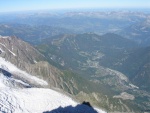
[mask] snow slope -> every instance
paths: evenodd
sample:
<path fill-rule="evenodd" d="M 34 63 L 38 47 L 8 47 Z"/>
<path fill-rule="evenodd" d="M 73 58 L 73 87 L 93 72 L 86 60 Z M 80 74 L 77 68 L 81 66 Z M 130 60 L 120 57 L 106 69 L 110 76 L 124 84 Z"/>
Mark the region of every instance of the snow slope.
<path fill-rule="evenodd" d="M 34 82 L 40 85 L 47 85 L 49 84 L 45 81 L 38 78 L 34 76 L 30 75 L 24 71 L 23 71 L 19 69 L 14 65 L 7 61 L 3 58 L 0 57 L 0 68 L 1 68 L 13 74 L 16 74 L 24 79 L 26 79 Z"/>
<path fill-rule="evenodd" d="M 41 113 L 45 111 L 49 111 L 58 108 L 60 106 L 64 107 L 65 106 L 71 105 L 75 106 L 76 104 L 75 102 L 68 97 L 49 89 L 32 88 L 26 89 L 14 89 L 4 88 L 6 89 L 1 89 L 0 94 L 1 100 L 0 98 L 0 103 L 1 111 L 4 111 L 8 113 L 14 112 L 12 113 Z"/>
<path fill-rule="evenodd" d="M 77 106 L 78 103 L 77 103 L 70 98 L 64 95 L 50 89 L 38 88 L 20 89 L 12 89 L 7 88 L 3 89 L 0 89 L 0 110 L 1 112 L 12 113 L 41 113 L 46 111 L 50 111 L 59 108 L 61 105 L 61 107 L 65 107 L 70 106 L 70 105 L 74 107 Z M 96 109 L 98 113 L 105 113 L 105 112 L 99 109 Z M 85 107 L 85 113 L 86 113 L 86 108 L 87 109 L 89 109 L 89 107 L 84 105 L 82 105 L 84 109 Z M 77 109 L 80 111 L 81 107 L 80 109 Z M 92 111 L 91 109 L 91 113 L 93 113 Z M 89 110 L 88 112 L 90 113 Z"/>
<path fill-rule="evenodd" d="M 38 88 L 30 88 L 20 87 L 20 85 L 25 86 L 30 85 L 23 81 L 15 78 L 13 78 L 13 75 L 9 76 L 8 77 L 6 72 L 5 74 L 3 71 L 4 70 L 9 73 L 10 73 L 14 72 L 19 74 L 19 76 L 25 76 L 27 80 L 28 78 L 34 80 L 40 84 L 42 85 L 46 85 L 46 83 L 45 81 L 38 78 L 32 76 L 19 69 L 15 66 L 9 62 L 5 61 L 5 59 L 1 58 L 0 59 L 0 112 L 3 113 L 42 113 L 46 111 L 51 111 L 57 109 L 57 113 L 61 113 L 61 112 L 58 108 L 62 107 L 63 108 L 69 106 L 75 107 L 79 104 L 73 100 L 69 97 L 63 94 L 62 94 L 50 89 Z M 91 112 L 89 108 L 89 107 L 85 105 L 81 105 L 81 107 L 76 110 L 81 111 L 82 108 L 82 112 L 83 113 L 83 111 L 86 113 L 93 113 L 92 109 Z M 103 110 L 97 109 L 96 109 L 98 113 L 105 113 Z M 80 113 L 82 113 L 81 112 L 77 112 Z"/>

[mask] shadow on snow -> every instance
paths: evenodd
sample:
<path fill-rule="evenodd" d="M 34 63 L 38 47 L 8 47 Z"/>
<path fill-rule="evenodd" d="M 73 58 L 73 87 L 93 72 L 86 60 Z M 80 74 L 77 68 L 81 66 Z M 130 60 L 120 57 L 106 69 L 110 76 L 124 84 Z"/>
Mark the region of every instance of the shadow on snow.
<path fill-rule="evenodd" d="M 76 106 L 75 107 L 71 106 L 63 107 L 65 108 L 61 107 L 61 106 L 51 111 L 46 111 L 42 113 L 98 113 L 90 104 L 89 102 L 84 102 L 81 104 L 79 104 Z"/>

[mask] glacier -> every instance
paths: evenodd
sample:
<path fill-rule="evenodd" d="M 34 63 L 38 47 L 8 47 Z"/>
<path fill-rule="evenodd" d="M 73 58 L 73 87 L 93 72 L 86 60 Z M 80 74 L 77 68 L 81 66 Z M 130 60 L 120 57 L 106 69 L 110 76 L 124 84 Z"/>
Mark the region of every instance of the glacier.
<path fill-rule="evenodd" d="M 75 101 L 70 97 L 66 95 L 59 92 L 55 91 L 51 89 L 44 88 L 40 88 L 34 87 L 28 88 L 25 86 L 29 86 L 31 85 L 27 83 L 14 77 L 13 76 L 14 72 L 15 74 L 19 74 L 19 76 L 24 76 L 25 79 L 31 79 L 34 81 L 38 82 L 39 84 L 44 86 L 47 85 L 47 82 L 31 75 L 19 69 L 14 65 L 7 61 L 3 58 L 0 57 L 0 112 L 3 113 L 42 113 L 48 111 L 50 112 L 54 110 L 57 110 L 57 113 L 63 113 L 57 108 L 64 108 L 68 106 L 72 106 L 72 109 L 74 106 L 74 108 L 79 105 L 79 103 Z M 82 106 L 78 108 L 78 113 L 82 113 L 80 111 L 87 113 L 96 113 L 91 110 L 90 112 L 89 106 L 85 105 L 80 105 Z M 106 113 L 105 111 L 97 108 L 94 108 L 95 111 L 97 111 L 97 113 Z M 7 73 L 11 75 L 7 76 Z"/>

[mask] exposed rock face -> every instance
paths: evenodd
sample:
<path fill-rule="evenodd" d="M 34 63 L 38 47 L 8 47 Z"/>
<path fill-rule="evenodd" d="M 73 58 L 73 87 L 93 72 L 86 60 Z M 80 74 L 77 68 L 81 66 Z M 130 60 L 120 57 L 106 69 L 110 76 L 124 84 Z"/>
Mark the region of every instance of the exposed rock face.
<path fill-rule="evenodd" d="M 2 37 L 1 35 L 0 42 L 0 47 L 4 52 L 1 53 L 1 56 L 4 57 L 5 57 L 5 59 L 10 61 L 14 63 L 12 64 L 18 65 L 16 66 L 22 67 L 20 66 L 24 63 L 33 63 L 31 64 L 35 63 L 40 60 L 44 59 L 44 56 L 40 54 L 37 50 L 27 43 L 21 40 L 14 36 L 10 37 L 6 36 L 8 37 Z"/>
<path fill-rule="evenodd" d="M 53 87 L 64 88 L 63 85 L 63 81 L 61 77 L 64 74 L 56 68 L 51 65 L 45 61 L 45 57 L 33 47 L 29 44 L 25 42 L 14 36 L 11 37 L 7 36 L 0 36 L 0 57 L 2 57 L 6 60 L 12 63 L 18 67 L 19 68 L 33 75 L 45 80 L 49 83 L 48 87 Z"/>

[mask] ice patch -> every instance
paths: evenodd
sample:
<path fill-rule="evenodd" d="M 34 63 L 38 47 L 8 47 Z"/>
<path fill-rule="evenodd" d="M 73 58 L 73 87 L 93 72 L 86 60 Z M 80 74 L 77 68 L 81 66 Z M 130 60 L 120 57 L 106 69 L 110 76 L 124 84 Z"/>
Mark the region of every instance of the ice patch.
<path fill-rule="evenodd" d="M 4 52 L 0 47 L 0 54 Z"/>
<path fill-rule="evenodd" d="M 9 38 L 9 36 L 1 36 L 0 34 L 0 38 Z"/>
<path fill-rule="evenodd" d="M 0 45 L 1 45 L 7 49 L 12 55 L 16 56 L 16 54 L 7 48 L 4 44 L 0 43 Z"/>
<path fill-rule="evenodd" d="M 37 63 L 36 59 L 35 61 L 34 59 L 34 63 Z"/>
<path fill-rule="evenodd" d="M 20 80 L 14 79 L 13 80 L 17 83 L 19 83 L 25 86 L 30 86 L 30 85 Z"/>

